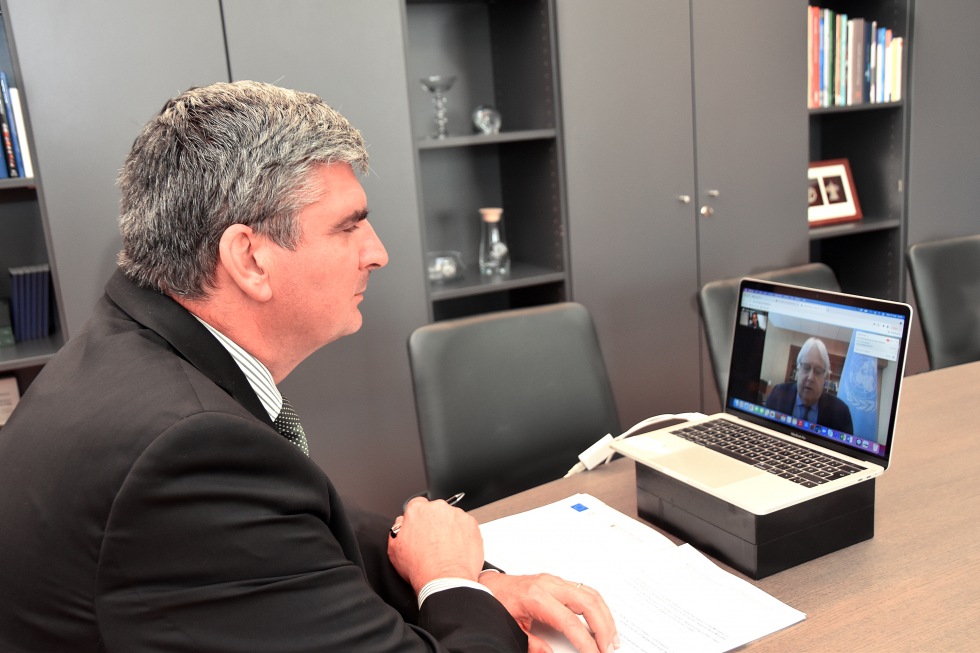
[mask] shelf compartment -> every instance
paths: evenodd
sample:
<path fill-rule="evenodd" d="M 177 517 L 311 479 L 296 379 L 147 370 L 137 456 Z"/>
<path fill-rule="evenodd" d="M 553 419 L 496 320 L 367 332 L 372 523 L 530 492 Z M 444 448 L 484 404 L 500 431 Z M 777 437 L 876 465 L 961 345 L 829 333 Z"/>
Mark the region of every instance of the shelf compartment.
<path fill-rule="evenodd" d="M 878 219 L 874 218 L 866 218 L 860 221 L 810 228 L 809 237 L 810 241 L 823 239 L 884 230 L 901 228 L 901 220 L 897 218 Z"/>
<path fill-rule="evenodd" d="M 863 213 L 885 219 L 900 219 L 903 214 L 904 194 L 898 183 L 904 178 L 904 111 L 877 112 L 861 111 L 850 111 L 810 115 L 810 162 L 845 158 L 849 160 L 857 194 Z"/>
<path fill-rule="evenodd" d="M 64 340 L 59 332 L 46 338 L 33 339 L 19 342 L 12 346 L 0 347 L 0 373 L 25 367 L 43 365 L 63 346 Z"/>
<path fill-rule="evenodd" d="M 808 110 L 810 115 L 822 115 L 838 113 L 848 113 L 872 110 L 900 108 L 904 106 L 904 100 L 900 100 L 896 102 L 874 103 L 864 103 L 857 105 L 812 108 Z"/>
<path fill-rule="evenodd" d="M 456 75 L 456 83 L 446 94 L 449 133 L 464 138 L 472 133 L 471 115 L 476 106 L 491 105 L 501 112 L 503 129 L 510 131 L 554 129 L 556 125 L 549 12 L 547 2 L 475 2 L 409 2 L 406 7 L 409 95 L 413 134 L 419 141 L 435 131 L 431 96 L 417 80 L 433 75 Z"/>
<path fill-rule="evenodd" d="M 834 270 L 842 289 L 846 293 L 895 301 L 900 300 L 901 281 L 900 274 L 902 267 L 901 229 L 897 228 L 862 232 L 839 238 L 825 238 L 810 241 L 810 260 L 826 263 Z"/>
<path fill-rule="evenodd" d="M 472 147 L 423 150 L 419 152 L 423 204 L 425 251 L 459 251 L 467 268 L 476 269 L 480 235 L 478 208 L 498 205 L 504 209 L 503 217 L 512 260 L 559 272 L 565 269 L 564 229 L 561 214 L 557 142 L 553 138 L 499 143 L 486 143 Z"/>
<path fill-rule="evenodd" d="M 546 129 L 515 131 L 507 131 L 490 135 L 475 134 L 466 136 L 452 136 L 442 139 L 425 138 L 417 141 L 415 146 L 420 150 L 474 146 L 512 142 L 553 139 L 556 137 L 556 129 Z"/>
<path fill-rule="evenodd" d="M 567 295 L 564 282 L 560 280 L 545 282 L 547 275 L 534 277 L 533 285 L 503 287 L 503 284 L 485 289 L 493 291 L 454 297 L 450 297 L 433 302 L 433 320 L 438 321 L 494 312 L 561 302 L 567 300 Z"/>
<path fill-rule="evenodd" d="M 494 292 L 563 281 L 564 273 L 532 264 L 516 261 L 512 263 L 510 274 L 505 277 L 481 275 L 477 267 L 468 267 L 462 279 L 430 284 L 430 297 L 434 301 Z"/>

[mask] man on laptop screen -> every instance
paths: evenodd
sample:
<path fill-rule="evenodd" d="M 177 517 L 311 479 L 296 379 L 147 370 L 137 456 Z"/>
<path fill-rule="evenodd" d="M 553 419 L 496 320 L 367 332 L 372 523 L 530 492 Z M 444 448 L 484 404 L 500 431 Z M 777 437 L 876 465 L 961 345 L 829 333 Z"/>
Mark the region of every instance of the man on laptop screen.
<path fill-rule="evenodd" d="M 832 371 L 827 348 L 823 341 L 815 337 L 810 337 L 801 347 L 796 360 L 797 380 L 780 384 L 774 387 L 766 400 L 765 406 L 785 414 L 791 415 L 832 429 L 854 434 L 850 410 L 845 402 L 825 390 Z"/>

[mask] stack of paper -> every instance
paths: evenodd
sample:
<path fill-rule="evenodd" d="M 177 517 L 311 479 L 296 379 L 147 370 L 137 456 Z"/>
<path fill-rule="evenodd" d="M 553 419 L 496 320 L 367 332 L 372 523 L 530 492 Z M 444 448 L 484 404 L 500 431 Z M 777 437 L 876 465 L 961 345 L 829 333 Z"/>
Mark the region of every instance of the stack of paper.
<path fill-rule="evenodd" d="M 679 547 L 653 529 L 609 507 L 592 496 L 580 494 L 543 507 L 482 525 L 486 560 L 510 574 L 551 573 L 598 590 L 611 608 L 623 645 L 619 653 L 659 652 L 664 651 L 722 653 L 806 619 L 804 614 L 779 601 L 745 581 L 721 569 L 687 544 Z M 576 650 L 562 635 L 543 626 L 532 631 L 549 643 L 556 653 Z"/>

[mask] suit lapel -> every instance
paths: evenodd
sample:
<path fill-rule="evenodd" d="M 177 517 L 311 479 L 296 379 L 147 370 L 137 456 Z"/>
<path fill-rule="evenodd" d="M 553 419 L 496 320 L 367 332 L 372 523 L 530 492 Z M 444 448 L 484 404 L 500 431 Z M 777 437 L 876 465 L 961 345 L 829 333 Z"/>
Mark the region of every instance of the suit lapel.
<path fill-rule="evenodd" d="M 274 429 L 274 425 L 241 369 L 228 352 L 196 318 L 171 298 L 155 291 L 141 288 L 127 278 L 121 271 L 117 270 L 106 285 L 106 294 L 110 300 L 137 322 L 155 332 L 174 348 L 179 354 L 263 423 Z M 331 481 L 323 474 L 329 489 L 331 516 L 331 529 L 348 558 L 364 570 L 364 564 L 354 530 L 350 523 L 345 509 Z"/>
<path fill-rule="evenodd" d="M 222 389 L 259 420 L 273 428 L 273 423 L 244 374 L 229 353 L 205 327 L 191 314 L 171 298 L 155 291 L 139 287 L 125 276 L 121 271 L 117 270 L 106 284 L 106 294 L 117 306 L 137 322 L 152 330 L 165 340 L 186 360 Z"/>

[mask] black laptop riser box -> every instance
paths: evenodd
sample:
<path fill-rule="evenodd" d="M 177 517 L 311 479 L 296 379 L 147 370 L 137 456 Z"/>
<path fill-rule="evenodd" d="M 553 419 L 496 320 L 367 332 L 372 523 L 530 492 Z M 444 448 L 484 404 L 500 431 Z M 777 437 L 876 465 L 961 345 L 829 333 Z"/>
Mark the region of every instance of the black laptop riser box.
<path fill-rule="evenodd" d="M 875 478 L 765 515 L 756 515 L 638 462 L 636 466 L 638 513 L 640 517 L 690 543 L 697 548 L 754 579 L 760 579 L 859 542 L 871 539 L 874 535 Z"/>

